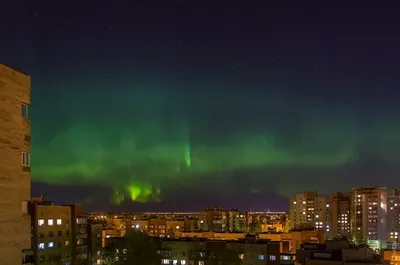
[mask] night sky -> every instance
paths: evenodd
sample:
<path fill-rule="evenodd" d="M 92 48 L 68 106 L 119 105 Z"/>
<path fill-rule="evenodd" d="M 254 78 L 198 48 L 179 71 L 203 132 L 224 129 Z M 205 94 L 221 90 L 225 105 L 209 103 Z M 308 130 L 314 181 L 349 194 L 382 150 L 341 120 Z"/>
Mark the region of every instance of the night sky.
<path fill-rule="evenodd" d="M 86 210 L 198 210 L 209 204 L 259 210 L 284 210 L 288 208 L 287 198 L 308 189 L 316 189 L 323 194 L 335 191 L 345 191 L 355 186 L 378 185 L 399 188 L 400 156 L 400 89 L 400 36 L 398 10 L 393 6 L 385 6 L 375 1 L 309 1 L 131 0 L 95 1 L 3 0 L 0 10 L 0 60 L 32 75 L 32 104 L 30 110 L 32 125 L 32 195 L 45 194 L 58 203 L 83 203 Z"/>

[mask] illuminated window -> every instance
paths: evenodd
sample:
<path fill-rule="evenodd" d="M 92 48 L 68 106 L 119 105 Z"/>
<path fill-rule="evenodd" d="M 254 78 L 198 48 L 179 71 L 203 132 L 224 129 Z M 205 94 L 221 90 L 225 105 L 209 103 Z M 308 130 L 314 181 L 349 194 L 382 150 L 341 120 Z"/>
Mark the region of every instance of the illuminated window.
<path fill-rule="evenodd" d="M 24 152 L 22 152 L 21 157 L 21 162 L 22 166 L 29 167 L 30 167 L 30 153 Z"/>
<path fill-rule="evenodd" d="M 69 241 L 67 240 L 66 239 L 65 244 L 66 247 L 69 246 Z"/>
<path fill-rule="evenodd" d="M 271 261 L 275 261 L 276 260 L 276 256 L 274 255 L 270 255 L 270 257 L 269 257 Z"/>
<path fill-rule="evenodd" d="M 101 260 L 99 258 L 96 263 L 98 265 L 102 264 L 101 263 Z"/>
<path fill-rule="evenodd" d="M 186 265 L 186 260 L 181 260 L 181 264 L 180 262 L 181 265 Z"/>
<path fill-rule="evenodd" d="M 38 226 L 43 226 L 44 224 L 44 220 L 43 219 L 39 219 L 38 222 Z"/>
<path fill-rule="evenodd" d="M 97 251 L 97 255 L 100 256 L 101 255 L 101 251 Z"/>
<path fill-rule="evenodd" d="M 26 104 L 22 104 L 21 107 L 21 113 L 22 117 L 27 118 L 28 118 L 28 105 Z"/>
<path fill-rule="evenodd" d="M 170 264 L 170 260 L 168 259 L 162 259 L 162 262 L 160 263 L 165 264 Z"/>
<path fill-rule="evenodd" d="M 53 226 L 54 224 L 54 220 L 52 219 L 48 219 L 48 224 L 49 226 Z"/>
<path fill-rule="evenodd" d="M 54 242 L 49 242 L 48 244 L 48 248 L 53 248 L 54 246 Z"/>
<path fill-rule="evenodd" d="M 258 255 L 258 259 L 260 260 L 264 260 L 264 255 Z"/>
<path fill-rule="evenodd" d="M 175 265 L 179 262 L 177 260 L 173 260 L 173 265 Z"/>
<path fill-rule="evenodd" d="M 61 225 L 62 223 L 62 219 L 57 219 L 57 225 Z"/>
<path fill-rule="evenodd" d="M 44 243 L 39 243 L 38 246 L 39 249 L 44 249 Z"/>

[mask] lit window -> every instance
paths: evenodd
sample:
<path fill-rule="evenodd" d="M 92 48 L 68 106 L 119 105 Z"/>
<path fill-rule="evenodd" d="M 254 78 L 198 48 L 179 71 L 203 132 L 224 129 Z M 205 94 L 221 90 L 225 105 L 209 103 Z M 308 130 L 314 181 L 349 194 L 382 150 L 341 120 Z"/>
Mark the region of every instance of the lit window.
<path fill-rule="evenodd" d="M 44 249 L 44 243 L 39 243 L 38 248 L 40 249 Z"/>
<path fill-rule="evenodd" d="M 38 222 L 38 226 L 43 226 L 44 224 L 44 220 L 43 219 L 39 219 Z"/>
<path fill-rule="evenodd" d="M 258 255 L 258 259 L 260 260 L 264 260 L 264 255 Z"/>
<path fill-rule="evenodd" d="M 162 264 L 170 264 L 170 260 L 168 259 L 162 259 Z"/>
<path fill-rule="evenodd" d="M 275 261 L 276 260 L 276 256 L 274 255 L 270 255 L 270 259 L 271 261 Z"/>
<path fill-rule="evenodd" d="M 48 219 L 48 224 L 49 226 L 53 226 L 54 224 L 54 220 L 52 219 Z"/>
<path fill-rule="evenodd" d="M 69 246 L 69 241 L 67 239 L 65 242 L 65 246 Z"/>
<path fill-rule="evenodd" d="M 173 265 L 175 265 L 179 262 L 177 260 L 173 260 Z"/>
<path fill-rule="evenodd" d="M 180 262 L 181 265 L 186 265 L 186 260 L 181 260 L 181 264 Z"/>
<path fill-rule="evenodd" d="M 101 260 L 99 258 L 96 263 L 98 265 L 102 264 L 101 263 Z"/>
<path fill-rule="evenodd" d="M 28 105 L 24 104 L 22 104 L 21 107 L 21 114 L 24 118 L 28 118 Z"/>
<path fill-rule="evenodd" d="M 24 152 L 22 152 L 21 157 L 21 162 L 22 166 L 29 167 L 30 167 L 30 153 Z"/>
<path fill-rule="evenodd" d="M 54 246 L 54 242 L 49 242 L 48 244 L 48 248 L 53 248 Z"/>
<path fill-rule="evenodd" d="M 100 256 L 101 255 L 101 251 L 97 251 L 97 255 Z"/>
<path fill-rule="evenodd" d="M 62 223 L 62 219 L 57 219 L 57 225 L 61 225 Z"/>

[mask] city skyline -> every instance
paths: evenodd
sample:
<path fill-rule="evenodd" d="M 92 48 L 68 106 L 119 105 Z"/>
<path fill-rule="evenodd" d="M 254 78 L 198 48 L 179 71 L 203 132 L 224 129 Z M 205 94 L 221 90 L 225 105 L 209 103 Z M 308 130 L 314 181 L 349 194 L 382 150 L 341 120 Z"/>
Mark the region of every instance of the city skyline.
<path fill-rule="evenodd" d="M 320 194 L 349 190 L 356 186 L 398 186 L 399 158 L 397 150 L 400 146 L 397 103 L 400 95 L 396 88 L 399 80 L 396 68 L 399 55 L 395 52 L 400 40 L 391 34 L 391 29 L 396 27 L 395 14 L 389 11 L 371 23 L 370 16 L 377 8 L 366 5 L 355 14 L 351 3 L 344 10 L 339 7 L 301 6 L 259 2 L 257 7 L 250 7 L 239 1 L 209 5 L 203 1 L 156 1 L 152 3 L 107 3 L 71 1 L 61 4 L 44 0 L 40 3 L 9 3 L 0 13 L 0 25 L 8 25 L 12 15 L 12 25 L 0 28 L 0 34 L 6 38 L 0 45 L 0 60 L 32 76 L 32 101 L 28 111 L 32 126 L 32 181 L 33 195 L 44 194 L 62 203 L 83 203 L 86 210 L 181 210 L 200 209 L 209 204 L 259 210 L 265 209 L 282 210 L 288 209 L 287 199 L 306 190 L 318 190 Z"/>

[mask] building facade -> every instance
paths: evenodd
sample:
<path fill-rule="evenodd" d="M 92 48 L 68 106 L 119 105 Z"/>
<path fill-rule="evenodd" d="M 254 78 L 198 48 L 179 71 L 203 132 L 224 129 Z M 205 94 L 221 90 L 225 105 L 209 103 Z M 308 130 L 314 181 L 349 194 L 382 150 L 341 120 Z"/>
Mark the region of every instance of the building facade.
<path fill-rule="evenodd" d="M 387 218 L 387 187 L 362 187 L 360 188 L 356 188 L 352 190 L 351 225 L 351 233 L 357 244 L 358 243 L 367 243 L 371 248 L 378 249 L 386 248 L 387 237 L 388 233 Z"/>
<path fill-rule="evenodd" d="M 103 226 L 100 224 L 89 224 L 88 227 L 88 246 L 87 244 L 88 250 L 88 265 L 99 265 L 103 264 L 103 258 L 102 237 L 102 232 Z"/>
<path fill-rule="evenodd" d="M 29 210 L 32 220 L 32 247 L 35 259 L 35 264 L 43 264 L 43 265 L 59 263 L 69 265 L 87 265 L 87 244 L 88 240 L 87 229 L 87 220 L 83 215 L 81 205 L 54 205 L 54 203 L 48 201 L 43 197 L 32 199 L 29 205 Z"/>
<path fill-rule="evenodd" d="M 0 172 L 0 227 L 3 227 L 0 239 L 0 255 L 2 264 L 12 265 L 27 264 L 31 264 L 31 242 L 30 219 L 27 207 L 31 192 L 30 187 L 31 182 L 30 163 L 30 126 L 29 113 L 31 81 L 30 76 L 0 63 Z"/>
<path fill-rule="evenodd" d="M 194 239 L 186 238 L 184 239 L 163 240 L 161 246 L 161 264 L 180 265 L 190 265 L 188 264 L 199 265 L 218 264 L 222 260 L 240 260 L 243 265 L 280 265 L 280 243 L 268 240 L 260 240 L 255 238 L 232 241 L 224 241 L 200 239 Z"/>
<path fill-rule="evenodd" d="M 336 192 L 331 194 L 327 206 L 327 235 L 331 238 L 350 237 L 350 231 L 351 219 L 350 215 L 351 207 L 351 193 Z"/>
<path fill-rule="evenodd" d="M 290 228 L 292 229 L 304 227 L 311 228 L 326 229 L 326 201 L 325 197 L 320 197 L 316 191 L 307 191 L 301 194 L 296 194 L 290 201 L 289 220 L 290 218 Z"/>
<path fill-rule="evenodd" d="M 387 213 L 387 221 L 389 234 L 388 236 L 388 240 L 391 244 L 395 243 L 398 245 L 399 241 L 400 231 L 400 191 L 399 189 L 395 189 L 392 194 L 388 195 L 387 202 L 388 200 Z"/>

